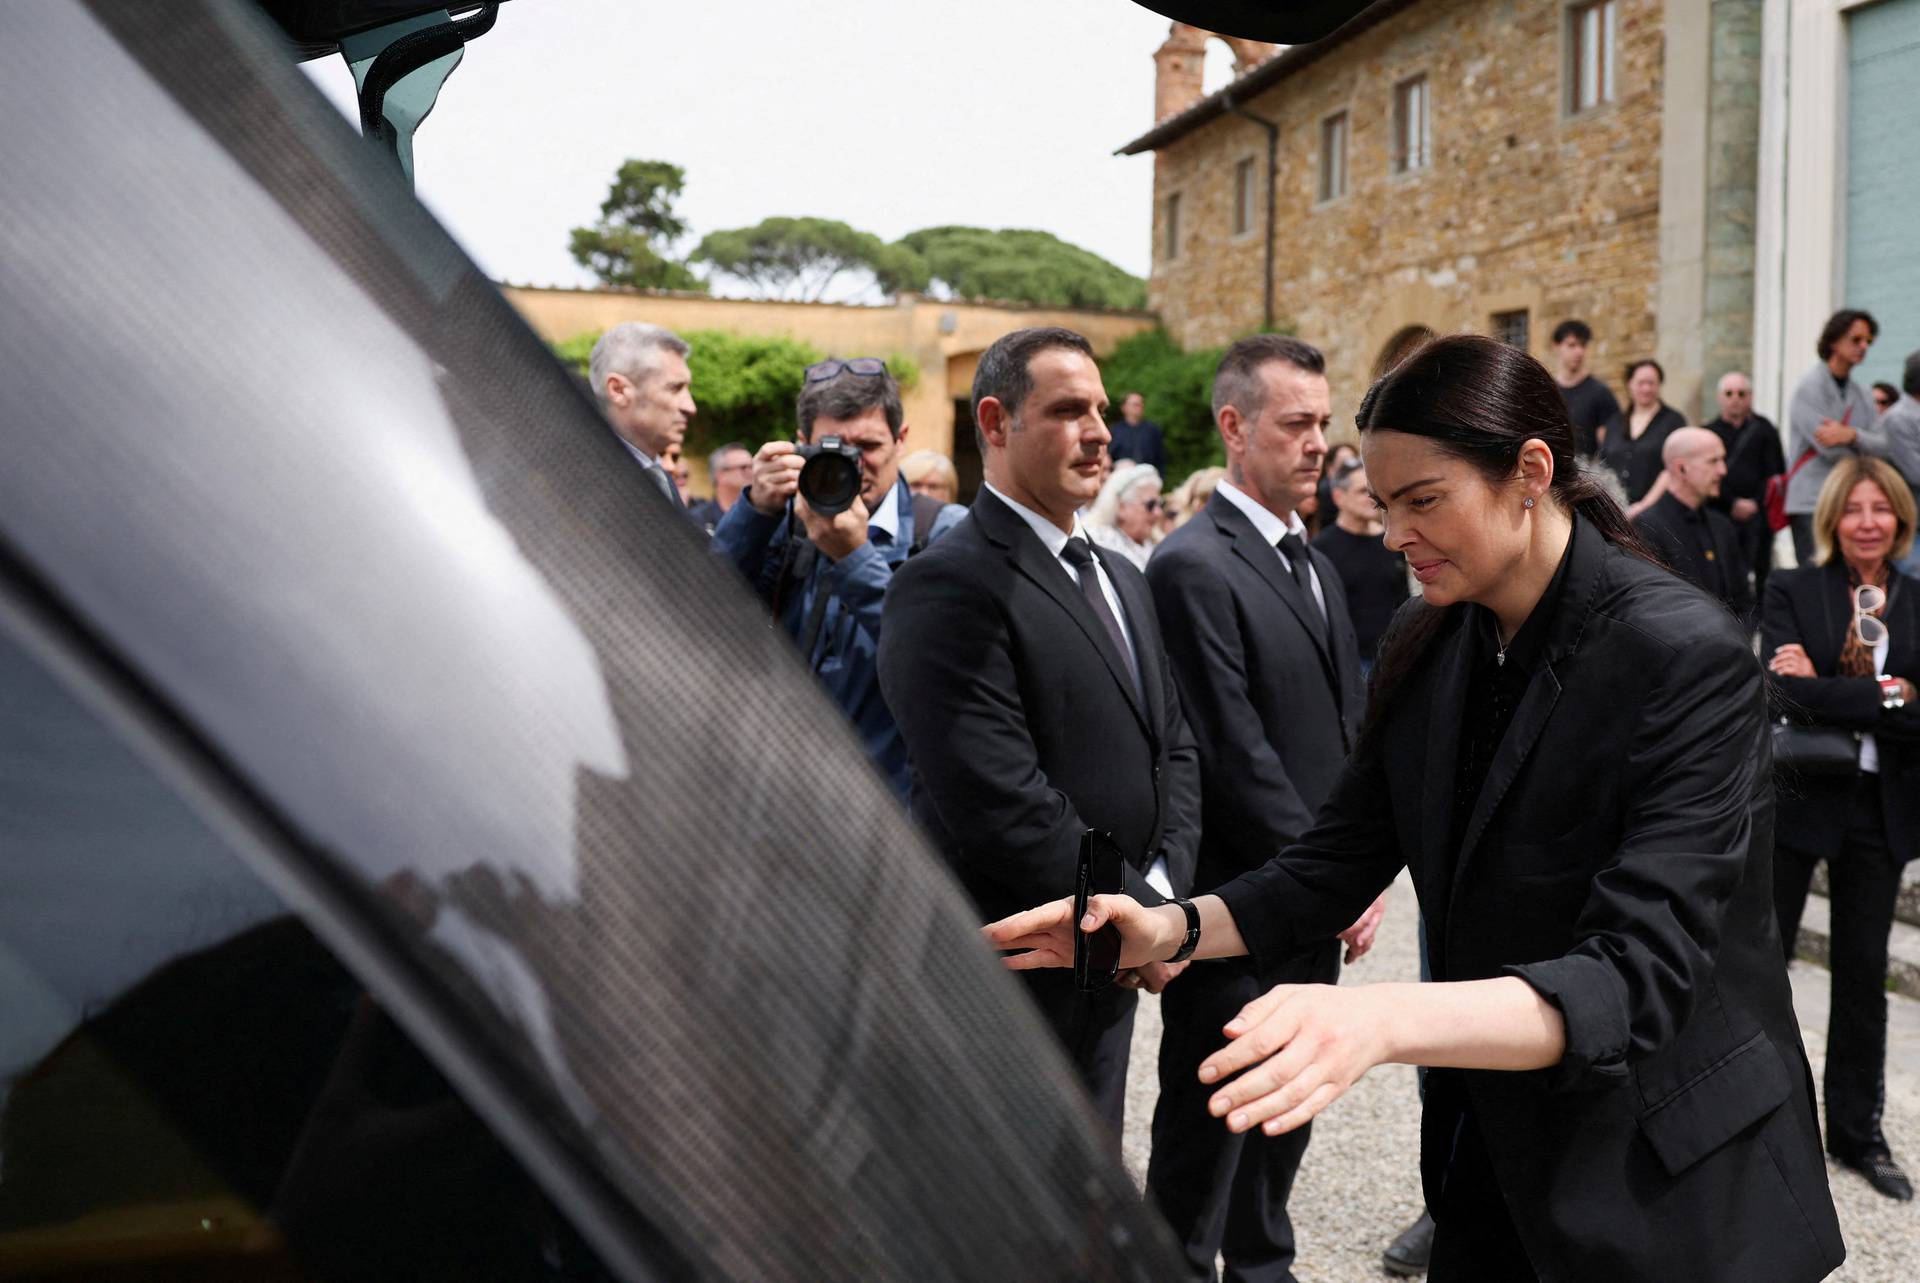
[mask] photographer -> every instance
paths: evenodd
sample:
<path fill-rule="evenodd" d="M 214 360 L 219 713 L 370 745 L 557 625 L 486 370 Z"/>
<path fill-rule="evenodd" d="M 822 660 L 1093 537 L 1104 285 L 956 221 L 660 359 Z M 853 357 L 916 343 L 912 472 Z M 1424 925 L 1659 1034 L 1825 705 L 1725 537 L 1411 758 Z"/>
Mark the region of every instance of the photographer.
<path fill-rule="evenodd" d="M 911 493 L 898 468 L 907 433 L 898 384 L 879 359 L 826 360 L 808 368 L 797 406 L 799 443 L 769 442 L 757 451 L 746 501 L 734 504 L 714 530 L 713 547 L 741 570 L 772 609 L 839 707 L 849 716 L 874 760 L 905 803 L 909 784 L 906 750 L 879 688 L 876 664 L 883 601 L 896 566 L 964 518 L 965 508 Z"/>

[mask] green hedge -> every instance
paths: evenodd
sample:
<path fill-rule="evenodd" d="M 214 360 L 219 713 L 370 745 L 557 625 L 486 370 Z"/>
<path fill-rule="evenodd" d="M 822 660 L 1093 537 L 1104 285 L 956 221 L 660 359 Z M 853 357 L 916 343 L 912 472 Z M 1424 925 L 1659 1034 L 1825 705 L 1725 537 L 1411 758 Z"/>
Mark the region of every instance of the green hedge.
<path fill-rule="evenodd" d="M 752 450 L 768 440 L 791 440 L 796 429 L 795 406 L 807 366 L 827 355 L 809 343 L 785 337 L 742 336 L 719 331 L 686 331 L 694 400 L 699 408 L 685 445 L 689 454 L 703 454 L 728 441 L 740 441 Z M 584 374 L 598 333 L 587 333 L 551 345 L 558 359 Z M 905 392 L 915 387 L 921 375 L 917 363 L 899 353 L 884 357 Z"/>
<path fill-rule="evenodd" d="M 1163 428 L 1170 473 L 1163 482 L 1170 491 L 1196 469 L 1225 463 L 1223 452 L 1211 415 L 1211 383 L 1224 346 L 1183 353 L 1163 329 L 1153 329 L 1123 340 L 1100 364 L 1104 385 L 1117 417 L 1119 403 L 1127 393 L 1137 391 L 1145 397 L 1146 417 Z"/>

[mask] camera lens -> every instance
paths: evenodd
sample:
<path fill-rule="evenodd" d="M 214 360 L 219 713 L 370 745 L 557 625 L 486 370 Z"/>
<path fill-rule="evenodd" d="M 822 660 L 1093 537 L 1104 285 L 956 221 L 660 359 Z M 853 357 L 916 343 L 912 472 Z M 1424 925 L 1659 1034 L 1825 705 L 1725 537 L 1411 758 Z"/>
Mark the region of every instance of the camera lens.
<path fill-rule="evenodd" d="M 809 455 L 798 477 L 799 493 L 815 513 L 824 516 L 833 516 L 850 508 L 862 490 L 862 478 L 857 450 L 844 446 L 835 438 L 826 438 L 820 445 L 805 452 Z"/>

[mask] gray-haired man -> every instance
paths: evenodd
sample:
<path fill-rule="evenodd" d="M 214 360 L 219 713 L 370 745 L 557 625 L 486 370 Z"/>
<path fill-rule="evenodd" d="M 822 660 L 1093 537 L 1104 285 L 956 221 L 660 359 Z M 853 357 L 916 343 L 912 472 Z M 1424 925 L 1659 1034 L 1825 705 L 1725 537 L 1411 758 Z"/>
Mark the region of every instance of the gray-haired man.
<path fill-rule="evenodd" d="M 625 321 L 607 330 L 594 346 L 589 363 L 589 378 L 595 395 L 613 429 L 667 500 L 677 508 L 684 508 L 673 478 L 663 468 L 660 459 L 669 446 L 683 443 L 689 422 L 697 410 L 690 391 L 691 374 L 686 359 L 690 348 L 684 340 L 660 326 Z"/>

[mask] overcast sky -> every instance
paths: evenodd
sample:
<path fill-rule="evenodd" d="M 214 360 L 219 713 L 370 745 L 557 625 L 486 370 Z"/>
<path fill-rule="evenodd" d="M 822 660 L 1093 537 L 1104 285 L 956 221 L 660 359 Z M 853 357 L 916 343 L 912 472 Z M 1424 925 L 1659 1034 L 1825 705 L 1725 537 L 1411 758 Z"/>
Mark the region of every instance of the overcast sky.
<path fill-rule="evenodd" d="M 948 5 L 842 0 L 830 7 L 741 0 L 669 5 L 638 0 L 510 0 L 492 31 L 474 42 L 415 139 L 418 192 L 491 276 L 520 284 L 590 284 L 565 251 L 569 227 L 593 221 L 616 167 L 627 157 L 670 160 L 688 171 L 680 210 L 697 235 L 778 215 L 831 217 L 889 238 L 939 223 L 1044 228 L 1144 276 L 1149 266 L 1151 159 L 1110 154 L 1152 125 L 1153 52 L 1166 36 L 1169 21 L 1127 0 L 984 0 Z M 350 101 L 351 80 L 340 58 L 306 64 L 335 102 Z M 1224 80 L 1224 52 L 1215 47 L 1209 87 Z"/>

